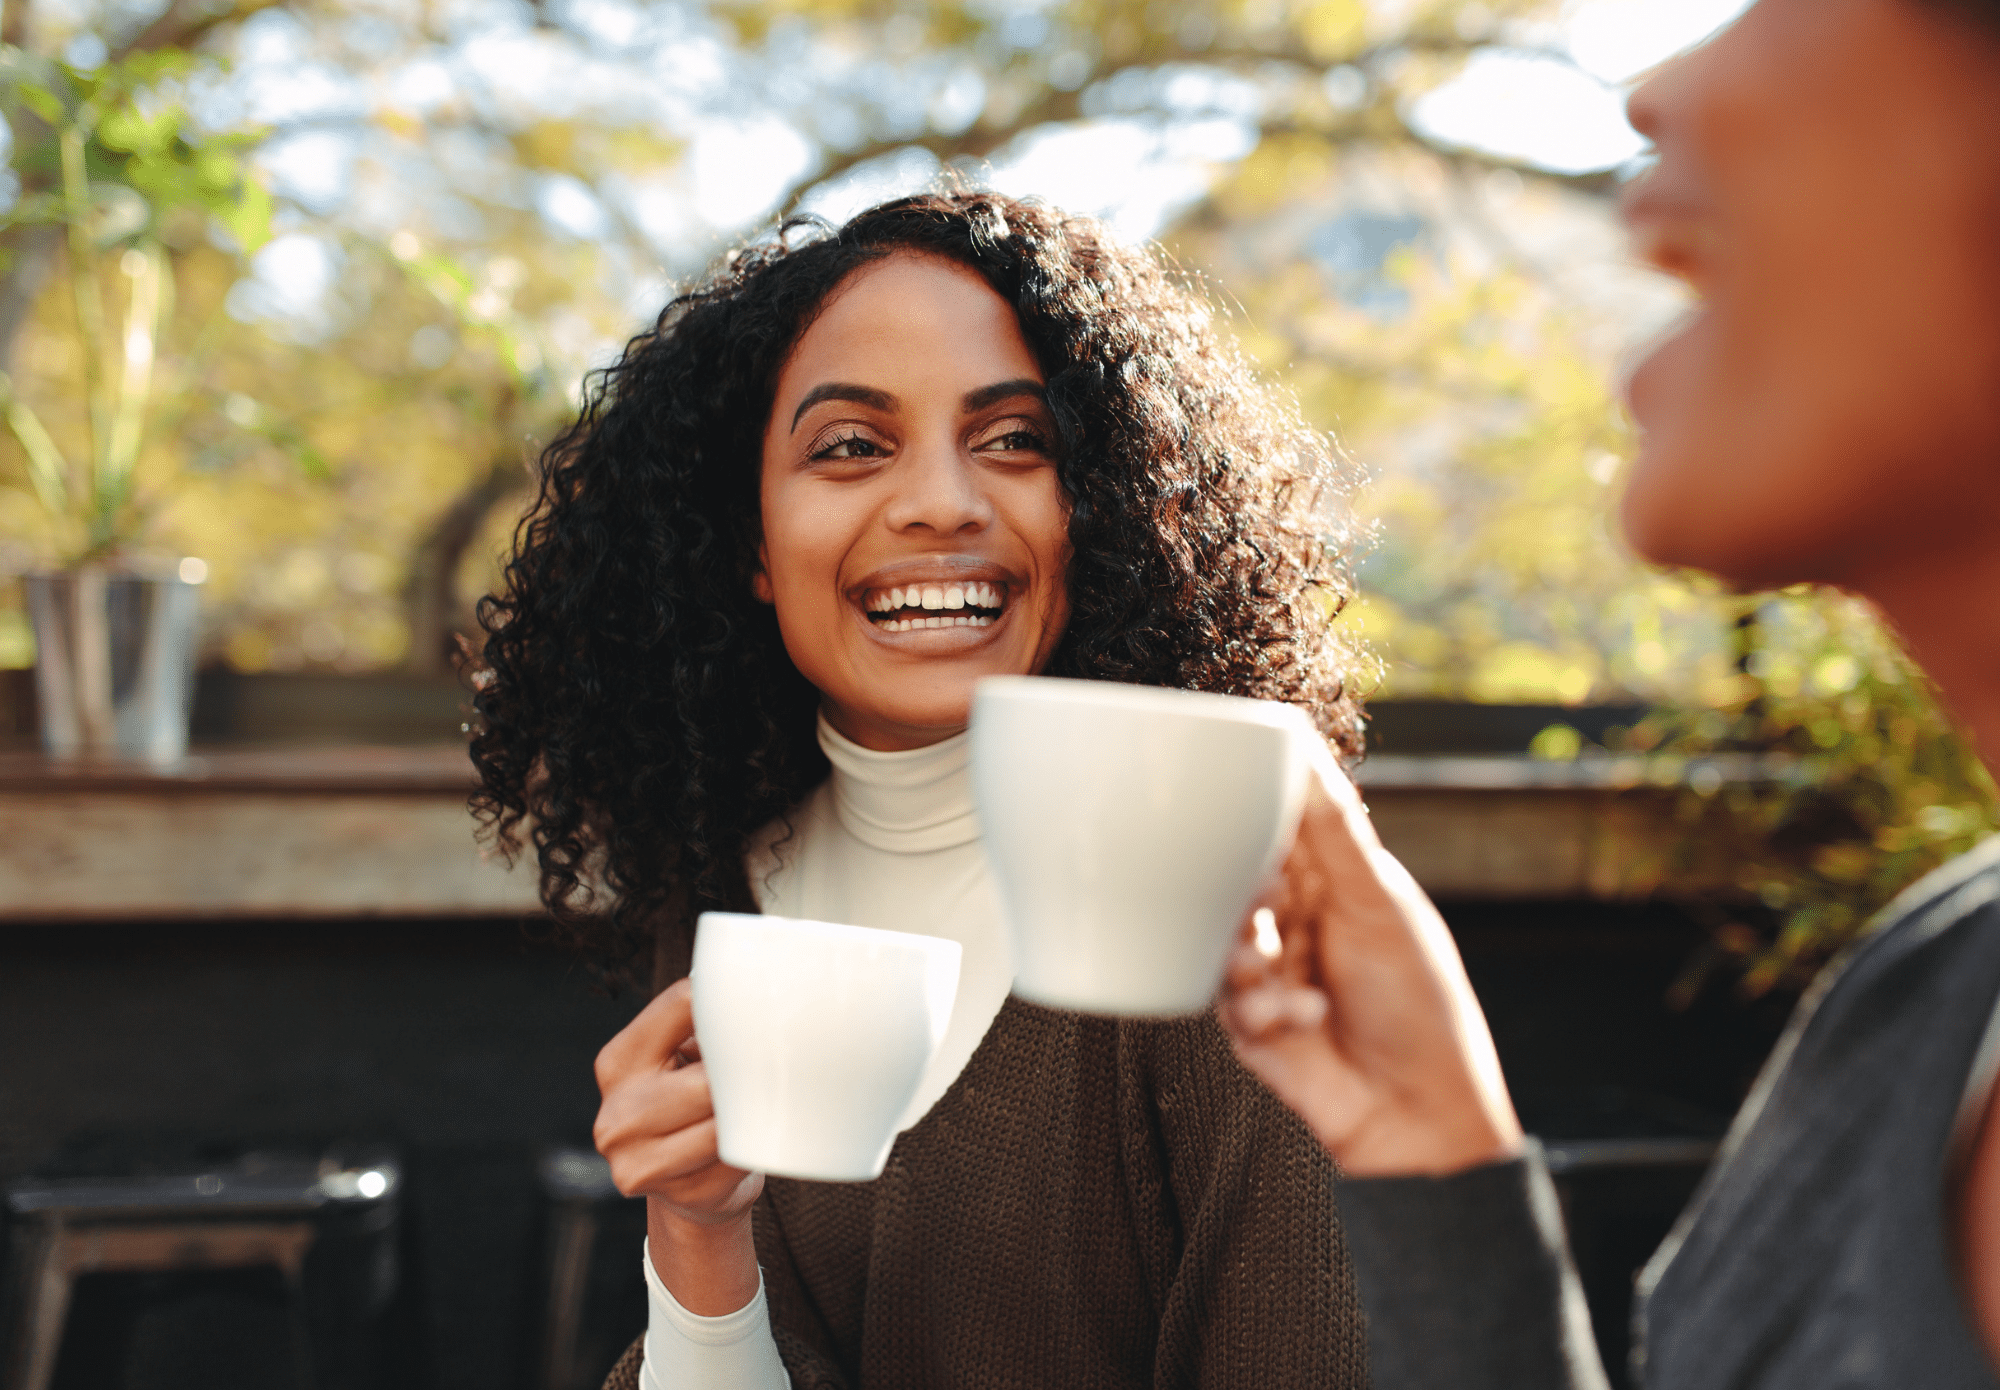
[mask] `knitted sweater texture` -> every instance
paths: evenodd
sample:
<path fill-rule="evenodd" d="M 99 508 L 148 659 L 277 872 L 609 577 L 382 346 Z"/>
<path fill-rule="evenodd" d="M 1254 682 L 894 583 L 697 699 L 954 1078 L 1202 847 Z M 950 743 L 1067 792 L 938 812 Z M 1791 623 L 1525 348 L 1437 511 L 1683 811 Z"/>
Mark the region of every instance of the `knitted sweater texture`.
<path fill-rule="evenodd" d="M 797 1390 L 994 1390 L 1057 1386 L 1079 1390 L 1359 1390 L 1367 1384 L 1365 1328 L 1336 1210 L 1334 1168 L 1304 1126 L 1239 1065 L 1212 1015 L 1172 1021 L 1113 1021 L 1047 1010 L 1010 997 L 957 1081 L 933 1110 L 899 1138 L 882 1177 L 865 1184 L 821 1184 L 771 1178 L 755 1212 L 756 1241 L 777 1345 Z M 636 1388 L 642 1347 L 635 1344 L 606 1382 L 606 1390 Z"/>

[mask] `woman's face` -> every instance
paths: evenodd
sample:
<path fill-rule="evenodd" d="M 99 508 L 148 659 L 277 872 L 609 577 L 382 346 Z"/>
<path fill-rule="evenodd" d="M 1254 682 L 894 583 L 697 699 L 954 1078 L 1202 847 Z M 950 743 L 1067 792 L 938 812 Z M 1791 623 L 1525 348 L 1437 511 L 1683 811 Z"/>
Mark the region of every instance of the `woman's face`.
<path fill-rule="evenodd" d="M 774 604 L 788 654 L 824 698 L 827 717 L 840 732 L 865 747 L 887 750 L 924 746 L 966 726 L 973 683 L 982 676 L 1039 672 L 1054 651 L 1066 624 L 1067 506 L 1057 480 L 1053 421 L 1042 394 L 1043 375 L 1011 308 L 978 274 L 953 262 L 898 252 L 851 275 L 801 337 L 780 375 L 763 442 L 759 597 Z"/>
<path fill-rule="evenodd" d="M 1656 143 L 1660 163 L 1628 193 L 1626 212 L 1641 255 L 1694 287 L 1701 307 L 1635 371 L 1628 392 L 1644 438 L 1623 507 L 1627 535 L 1648 559 L 1708 569 L 1745 588 L 1821 580 L 1872 592 L 1886 573 L 1976 547 L 1989 548 L 2000 489 L 2000 64 L 2000 39 L 1921 0 L 1761 0 L 1728 31 L 1645 82 L 1629 102 L 1633 124 Z"/>

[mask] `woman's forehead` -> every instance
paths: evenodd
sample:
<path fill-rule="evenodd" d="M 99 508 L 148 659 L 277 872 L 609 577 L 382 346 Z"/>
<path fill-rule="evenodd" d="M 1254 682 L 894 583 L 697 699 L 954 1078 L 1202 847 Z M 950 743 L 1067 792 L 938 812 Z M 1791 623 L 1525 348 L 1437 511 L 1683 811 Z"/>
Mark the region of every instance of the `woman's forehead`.
<path fill-rule="evenodd" d="M 976 270 L 945 258 L 898 251 L 857 270 L 839 285 L 796 345 L 779 377 L 776 407 L 781 414 L 826 380 L 851 381 L 901 398 L 918 389 L 940 389 L 956 395 L 1002 379 L 1042 379 L 1041 369 L 1023 334 L 1015 311 Z"/>

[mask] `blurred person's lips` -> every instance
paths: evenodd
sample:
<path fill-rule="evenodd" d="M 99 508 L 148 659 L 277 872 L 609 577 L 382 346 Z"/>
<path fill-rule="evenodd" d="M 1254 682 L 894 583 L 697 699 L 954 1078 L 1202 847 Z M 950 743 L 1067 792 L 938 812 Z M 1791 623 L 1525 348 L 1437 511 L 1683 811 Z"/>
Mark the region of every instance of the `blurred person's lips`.
<path fill-rule="evenodd" d="M 1699 295 L 1710 291 L 1720 241 L 1710 210 L 1684 186 L 1680 186 L 1658 166 L 1632 183 L 1621 200 L 1621 214 L 1627 226 L 1635 255 L 1647 264 L 1690 285 Z"/>
<path fill-rule="evenodd" d="M 1685 180 L 1664 165 L 1658 165 L 1629 185 L 1621 201 L 1621 213 L 1629 232 L 1635 257 L 1690 286 L 1700 301 L 1654 340 L 1625 375 L 1621 389 L 1629 412 L 1644 431 L 1685 392 L 1690 366 L 1705 353 L 1722 246 L 1711 208 Z"/>

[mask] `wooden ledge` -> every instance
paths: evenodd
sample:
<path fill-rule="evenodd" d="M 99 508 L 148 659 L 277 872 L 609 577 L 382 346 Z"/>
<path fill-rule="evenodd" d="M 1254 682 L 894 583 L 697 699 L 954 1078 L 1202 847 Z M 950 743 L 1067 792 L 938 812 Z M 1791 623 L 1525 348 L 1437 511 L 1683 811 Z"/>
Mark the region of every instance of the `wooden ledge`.
<path fill-rule="evenodd" d="M 475 779 L 463 744 L 405 748 L 334 747 L 204 750 L 172 767 L 56 761 L 25 754 L 0 755 L 0 921 L 497 916 L 540 911 L 533 864 L 510 867 L 479 845 L 466 801 Z"/>
<path fill-rule="evenodd" d="M 162 766 L 116 761 L 60 760 L 28 752 L 0 752 L 0 797 L 22 792 L 109 793 L 167 795 L 234 793 L 291 794 L 468 795 L 476 783 L 467 749 L 461 744 L 408 747 L 236 748 L 198 749 L 178 763 Z"/>
<path fill-rule="evenodd" d="M 169 769 L 56 762 L 25 754 L 0 754 L 0 921 L 489 916 L 540 912 L 533 861 L 511 868 L 479 845 L 466 802 L 474 777 L 462 744 L 406 748 L 282 748 L 206 750 Z M 1520 757 L 1374 758 L 1359 777 L 1381 839 L 1433 896 L 1459 899 L 1694 898 L 1734 892 L 1726 862 L 1693 863 L 1674 812 L 1680 786 L 1783 776 L 1785 769 L 1746 761 L 1689 766 L 1624 760 L 1552 764 Z"/>

